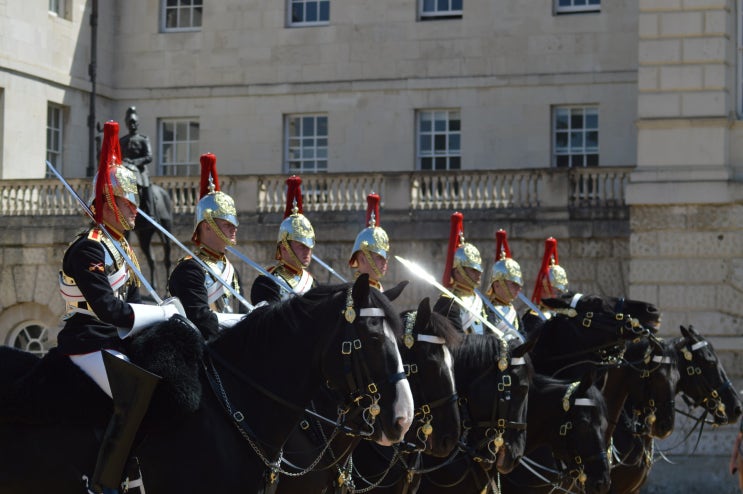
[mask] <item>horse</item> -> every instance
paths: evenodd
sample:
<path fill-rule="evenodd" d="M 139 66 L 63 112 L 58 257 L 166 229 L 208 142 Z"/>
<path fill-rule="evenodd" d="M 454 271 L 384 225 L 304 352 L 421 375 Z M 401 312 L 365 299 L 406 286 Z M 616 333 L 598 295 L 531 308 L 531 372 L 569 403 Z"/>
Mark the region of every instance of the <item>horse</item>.
<path fill-rule="evenodd" d="M 576 294 L 543 299 L 543 303 L 549 306 L 553 315 L 548 319 L 529 329 L 529 333 L 538 332 L 539 336 L 533 349 L 530 353 L 536 372 L 550 376 L 578 379 L 595 368 L 615 364 L 624 349 L 625 342 L 647 333 L 645 329 L 634 324 L 629 315 L 616 311 L 615 307 L 599 296 Z"/>
<path fill-rule="evenodd" d="M 138 462 L 144 484 L 149 491 L 164 494 L 187 492 L 259 492 L 272 489 L 280 466 L 281 447 L 304 413 L 304 408 L 321 384 L 332 388 L 338 407 L 360 407 L 376 424 L 371 439 L 400 442 L 413 420 L 413 402 L 395 340 L 403 335 L 399 317 L 383 294 L 369 287 L 367 275 L 361 275 L 354 284 L 316 287 L 303 296 L 255 310 L 203 347 L 203 353 L 183 360 L 192 369 L 196 386 L 209 391 L 197 394 L 192 411 L 177 413 L 172 409 L 153 410 L 158 390 L 131 453 Z M 89 487 L 86 482 L 95 464 L 101 430 L 110 415 L 110 401 L 103 393 L 72 396 L 75 384 L 58 380 L 59 373 L 43 374 L 36 383 L 26 379 L 17 389 L 17 401 L 5 382 L 0 390 L 0 462 L 5 466 L 0 473 L 0 492 L 77 494 Z M 57 402 L 46 403 L 43 396 L 27 395 L 43 385 L 78 407 L 77 421 L 60 422 L 55 419 L 33 424 L 28 414 L 43 404 L 55 413 L 66 408 Z M 176 316 L 145 333 L 163 334 L 173 327 L 187 327 L 187 336 L 200 334 L 184 317 Z M 151 357 L 155 350 L 181 344 L 184 334 L 148 345 L 138 354 Z M 0 358 L 5 366 L 12 360 L 29 368 L 24 377 L 34 373 L 28 359 L 6 359 L 6 354 L 19 351 L 5 346 Z M 166 368 L 172 365 L 172 358 L 154 359 Z M 108 406 L 108 410 L 90 418 L 91 411 Z M 157 365 L 149 370 L 164 375 Z M 83 384 L 98 389 L 89 379 Z M 77 368 L 63 357 L 71 368 Z"/>
<path fill-rule="evenodd" d="M 663 341 L 666 351 L 675 353 L 677 368 L 680 376 L 675 389 L 675 394 L 681 394 L 692 408 L 704 407 L 703 415 L 697 419 L 698 423 L 704 422 L 708 414 L 713 417 L 713 425 L 718 426 L 734 423 L 738 420 L 742 412 L 741 402 L 710 342 L 692 327 L 680 326 L 682 336 Z M 648 434 L 639 434 L 627 427 L 622 428 L 618 427 L 614 437 L 616 447 L 625 454 L 621 463 L 612 469 L 612 493 L 637 493 L 646 482 L 654 461 L 655 446 L 653 438 Z"/>
<path fill-rule="evenodd" d="M 411 485 L 409 493 L 418 488 L 427 494 L 441 492 L 481 492 L 491 481 L 494 469 L 502 474 L 512 471 L 523 454 L 526 442 L 527 397 L 533 375 L 533 368 L 527 354 L 535 343 L 531 338 L 522 344 L 516 339 L 507 342 L 493 335 L 469 334 L 454 352 L 454 371 L 462 421 L 462 434 L 459 447 L 444 459 L 422 454 L 418 465 L 406 465 L 406 474 L 416 478 L 395 478 L 385 481 L 386 485 L 397 484 L 397 490 Z M 356 458 L 358 476 L 366 480 L 362 486 L 379 483 L 385 472 L 379 470 L 381 463 L 362 471 L 361 467 L 374 464 Z"/>
<path fill-rule="evenodd" d="M 591 372 L 577 382 L 536 374 L 529 390 L 528 425 L 526 451 L 518 467 L 508 474 L 500 476 L 500 493 L 517 492 L 527 494 L 567 491 L 572 492 L 575 487 L 588 494 L 604 494 L 608 491 L 610 482 L 610 468 L 605 437 L 608 426 L 606 405 L 603 394 L 595 385 L 595 373 Z"/>
<path fill-rule="evenodd" d="M 152 249 L 151 242 L 154 234 L 157 233 L 162 243 L 163 249 L 163 261 L 165 269 L 165 281 L 169 277 L 171 266 L 170 254 L 171 246 L 169 237 L 150 223 L 143 215 L 139 214 L 135 220 L 134 231 L 137 236 L 141 249 L 145 256 L 149 269 L 151 285 L 157 291 L 154 255 Z M 173 232 L 173 208 L 171 199 L 167 191 L 158 185 L 152 183 L 149 187 L 152 200 L 153 210 L 149 210 L 145 202 L 140 205 L 141 211 L 147 214 L 160 224 L 166 231 Z M 142 188 L 138 185 L 138 191 L 141 197 Z"/>
<path fill-rule="evenodd" d="M 408 431 L 403 441 L 408 447 L 439 456 L 446 456 L 456 447 L 460 432 L 460 419 L 455 388 L 450 348 L 455 348 L 461 342 L 461 335 L 445 317 L 431 311 L 429 298 L 424 298 L 416 310 L 404 311 L 401 315 L 404 332 L 398 343 L 406 375 L 410 384 L 415 405 L 414 424 Z M 352 471 L 353 464 L 352 453 L 364 435 L 357 432 L 367 425 L 358 413 L 355 417 L 343 410 L 339 421 L 322 420 L 316 416 L 306 416 L 301 425 L 289 438 L 284 448 L 284 458 L 287 464 L 286 473 L 281 476 L 277 490 L 278 494 L 324 492 L 329 488 L 353 488 Z M 328 414 L 336 412 L 337 406 L 324 388 L 313 397 L 312 408 L 314 413 Z M 392 290 L 386 290 L 384 295 L 393 299 Z"/>

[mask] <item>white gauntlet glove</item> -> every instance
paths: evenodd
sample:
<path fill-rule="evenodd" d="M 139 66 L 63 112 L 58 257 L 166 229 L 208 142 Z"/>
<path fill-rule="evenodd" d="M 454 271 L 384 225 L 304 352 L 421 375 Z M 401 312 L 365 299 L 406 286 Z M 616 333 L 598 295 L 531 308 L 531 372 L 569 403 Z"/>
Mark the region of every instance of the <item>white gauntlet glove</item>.
<path fill-rule="evenodd" d="M 215 312 L 217 317 L 220 330 L 234 326 L 238 322 L 244 318 L 247 314 L 237 313 L 229 313 Z"/>
<path fill-rule="evenodd" d="M 180 302 L 177 298 L 173 297 L 164 301 L 162 305 L 129 304 L 134 312 L 134 322 L 131 329 L 122 328 L 118 328 L 118 333 L 121 338 L 126 338 L 135 334 L 145 328 L 153 325 L 156 323 L 168 320 L 172 316 L 176 314 L 182 314 L 185 318 L 185 312 Z"/>

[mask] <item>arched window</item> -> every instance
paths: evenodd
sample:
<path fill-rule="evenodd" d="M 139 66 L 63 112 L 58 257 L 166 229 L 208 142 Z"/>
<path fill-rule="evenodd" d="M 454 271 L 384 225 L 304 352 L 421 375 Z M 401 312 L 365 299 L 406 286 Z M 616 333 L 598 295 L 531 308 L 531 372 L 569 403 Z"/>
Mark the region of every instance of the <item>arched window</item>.
<path fill-rule="evenodd" d="M 49 329 L 43 325 L 33 322 L 23 322 L 16 329 L 11 332 L 8 344 L 13 347 L 33 353 L 41 357 L 48 351 L 48 349 L 55 345 L 55 342 L 50 341 Z"/>

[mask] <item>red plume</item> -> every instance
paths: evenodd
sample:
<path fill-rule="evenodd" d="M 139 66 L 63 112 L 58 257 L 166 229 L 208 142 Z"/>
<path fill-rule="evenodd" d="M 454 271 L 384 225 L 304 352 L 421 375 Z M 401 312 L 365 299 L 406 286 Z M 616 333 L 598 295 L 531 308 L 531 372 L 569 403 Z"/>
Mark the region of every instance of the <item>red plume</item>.
<path fill-rule="evenodd" d="M 450 222 L 450 231 L 445 268 L 442 279 L 442 284 L 446 287 L 451 287 L 451 271 L 453 267 L 454 254 L 460 245 L 461 234 L 463 234 L 463 214 L 460 212 L 456 212 L 451 215 Z"/>
<path fill-rule="evenodd" d="M 367 204 L 366 221 L 365 225 L 368 227 L 375 227 L 380 225 L 380 196 L 374 193 L 370 193 L 367 197 Z M 371 222 L 372 212 L 374 215 L 374 223 L 372 226 Z"/>
<path fill-rule="evenodd" d="M 496 262 L 500 260 L 504 257 L 507 258 L 511 258 L 511 252 L 507 240 L 507 234 L 505 230 L 501 229 L 496 232 L 496 243 L 495 260 Z"/>
<path fill-rule="evenodd" d="M 537 277 L 534 291 L 532 297 L 532 301 L 537 304 L 541 302 L 542 296 L 543 282 L 545 279 L 549 279 L 549 268 L 553 260 L 555 264 L 558 264 L 557 245 L 557 239 L 550 237 L 545 240 L 545 248 L 542 263 Z M 555 295 L 550 292 L 550 296 Z"/>
<path fill-rule="evenodd" d="M 292 214 L 294 206 L 294 202 L 296 199 L 296 205 L 299 214 L 303 214 L 303 210 L 301 188 L 302 181 L 300 177 L 295 175 L 293 175 L 286 180 L 287 188 L 286 205 L 284 214 L 284 218 L 286 218 Z"/>
<path fill-rule="evenodd" d="M 98 169 L 95 187 L 94 205 L 95 211 L 95 218 L 96 223 L 101 223 L 103 210 L 104 196 L 106 192 L 113 198 L 113 189 L 110 177 L 110 169 L 121 164 L 121 153 L 119 139 L 119 124 L 114 121 L 109 121 L 104 124 L 104 132 L 99 159 Z M 114 209 L 116 207 L 115 201 L 112 201 Z"/>
<path fill-rule="evenodd" d="M 209 193 L 210 177 L 213 179 L 214 191 L 220 191 L 219 181 L 216 166 L 216 156 L 211 153 L 206 153 L 201 155 L 200 160 L 201 167 L 200 190 L 199 198 L 202 198 Z"/>

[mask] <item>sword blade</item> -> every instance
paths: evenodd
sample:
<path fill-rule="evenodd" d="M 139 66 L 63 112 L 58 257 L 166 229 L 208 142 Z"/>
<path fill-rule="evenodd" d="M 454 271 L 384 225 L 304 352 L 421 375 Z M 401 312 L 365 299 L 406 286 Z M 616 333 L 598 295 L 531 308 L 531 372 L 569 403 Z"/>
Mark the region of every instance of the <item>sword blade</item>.
<path fill-rule="evenodd" d="M 136 265 L 119 244 L 111 235 L 104 226 L 95 221 L 95 217 L 93 213 L 85 202 L 49 161 L 46 161 L 47 168 L 51 171 L 78 203 L 82 208 L 85 213 L 112 242 L 112 243 L 125 262 L 142 284 L 147 290 L 158 305 L 162 305 L 163 301 L 156 292 L 152 286 L 144 276 Z"/>
<path fill-rule="evenodd" d="M 450 297 L 459 305 L 466 310 L 480 322 L 494 332 L 498 337 L 503 338 L 503 332 L 491 323 L 480 314 L 474 311 L 462 300 L 436 280 L 433 276 L 420 266 L 414 262 L 403 258 L 399 256 L 394 257 L 405 266 L 410 272 L 436 288 L 443 293 Z"/>
<path fill-rule="evenodd" d="M 537 314 L 542 321 L 546 321 L 548 319 L 541 310 L 527 297 L 523 293 L 519 292 L 518 296 L 529 308 Z"/>
<path fill-rule="evenodd" d="M 348 282 L 345 278 L 338 273 L 329 265 L 322 260 L 313 253 L 312 255 L 312 259 L 319 264 L 344 283 Z"/>

